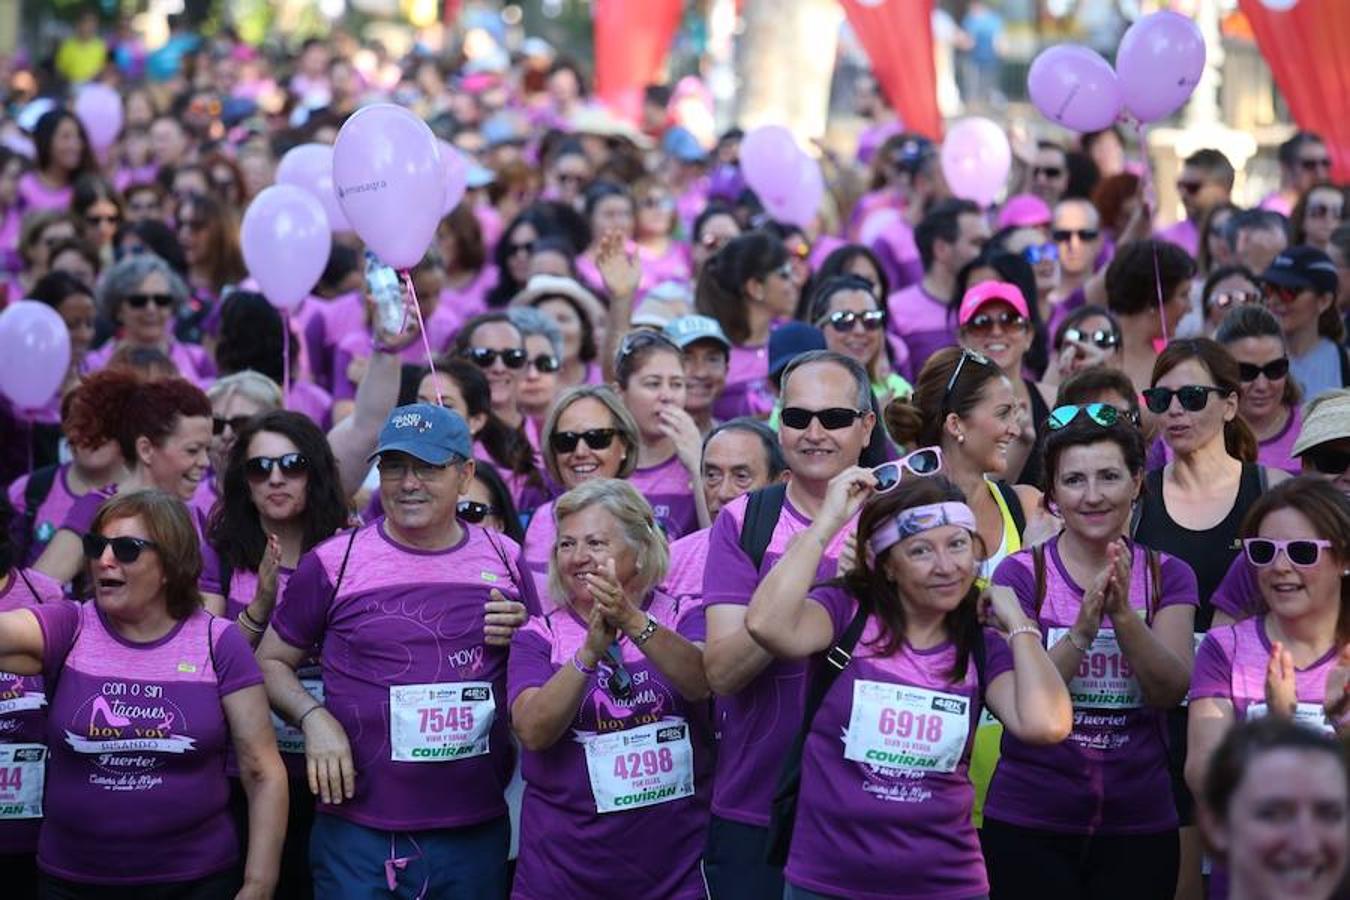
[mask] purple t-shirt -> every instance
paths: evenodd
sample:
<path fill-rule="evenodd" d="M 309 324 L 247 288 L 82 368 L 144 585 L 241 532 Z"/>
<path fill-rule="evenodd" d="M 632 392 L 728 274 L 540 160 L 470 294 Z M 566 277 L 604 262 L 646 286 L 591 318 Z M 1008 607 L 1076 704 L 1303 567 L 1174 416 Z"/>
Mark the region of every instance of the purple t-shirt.
<path fill-rule="evenodd" d="M 1153 833 L 1177 827 L 1177 817 L 1171 793 L 1165 738 L 1165 711 L 1146 706 L 1126 657 L 1116 642 L 1110 620 L 1104 617 L 1095 643 L 1068 689 L 1074 704 L 1074 728 L 1067 740 L 1054 746 L 1029 746 L 1005 730 L 1001 758 L 993 776 L 985 806 L 985 817 L 1019 826 L 1062 833 L 1115 835 Z M 1051 648 L 1075 622 L 1084 592 L 1063 566 L 1056 537 L 1046 544 L 1045 595 L 1038 615 L 1036 610 L 1034 565 L 1031 551 L 1022 551 L 1005 559 L 994 573 L 993 583 L 1012 587 L 1027 615 L 1037 619 Z M 1160 563 L 1159 607 L 1199 604 L 1194 572 L 1181 560 L 1162 553 Z M 1130 603 L 1143 614 L 1153 592 L 1145 548 L 1135 545 L 1132 558 Z"/>
<path fill-rule="evenodd" d="M 114 484 L 90 492 L 75 499 L 57 529 L 68 529 L 80 537 L 88 532 L 99 509 L 104 502 L 116 494 L 118 488 Z"/>
<path fill-rule="evenodd" d="M 548 568 L 557 533 L 554 518 L 554 502 L 550 500 L 536 509 L 528 524 L 522 545 L 519 564 L 522 572 L 531 581 L 535 593 L 542 605 L 540 610 L 552 609 L 556 602 L 550 595 L 548 587 Z"/>
<path fill-rule="evenodd" d="M 1302 425 L 1302 410 L 1296 406 L 1291 409 L 1285 425 L 1276 435 L 1259 442 L 1257 462 L 1269 468 L 1283 470 L 1295 475 L 1301 474 L 1301 462 L 1290 453 L 1299 435 Z"/>
<path fill-rule="evenodd" d="M 31 565 L 42 553 L 78 498 L 71 491 L 69 483 L 70 462 L 59 466 L 52 481 L 50 489 L 40 505 L 33 520 L 33 531 L 26 539 L 30 542 L 25 560 L 18 560 L 21 565 Z M 31 475 L 24 475 L 14 481 L 9 487 L 8 498 L 14 512 L 11 531 L 16 545 L 21 544 L 25 537 L 21 534 L 25 524 L 26 503 L 24 495 Z"/>
<path fill-rule="evenodd" d="M 803 751 L 801 788 L 791 850 L 785 874 L 789 883 L 829 895 L 872 900 L 887 898 L 966 898 L 986 895 L 988 887 L 983 858 L 972 820 L 974 790 L 966 772 L 982 699 L 975 659 L 968 659 L 965 676 L 955 683 L 950 675 L 957 653 L 950 641 L 922 651 L 903 646 L 891 656 L 881 656 L 876 645 L 885 639 L 876 617 L 868 620 L 852 659 L 829 690 L 813 720 Z M 857 613 L 857 600 L 841 588 L 815 588 L 809 596 L 829 613 L 837 641 Z M 986 678 L 990 681 L 1013 668 L 1012 657 L 1003 638 L 985 628 Z"/>
<path fill-rule="evenodd" d="M 208 353 L 199 345 L 185 343 L 169 338 L 166 355 L 175 366 L 182 378 L 203 389 L 210 386 L 215 379 L 217 372 L 213 361 Z M 85 372 L 94 372 L 105 368 L 118 348 L 118 342 L 113 340 L 94 350 L 89 351 L 84 358 Z"/>
<path fill-rule="evenodd" d="M 954 321 L 949 318 L 947 304 L 927 292 L 920 283 L 891 294 L 887 301 L 888 317 L 888 329 L 903 341 L 908 349 L 908 367 L 899 367 L 901 376 L 914 383 L 928 358 L 939 349 L 956 344 Z"/>
<path fill-rule="evenodd" d="M 320 804 L 321 811 L 379 830 L 410 831 L 476 825 L 506 814 L 503 792 L 514 763 L 504 703 L 507 650 L 483 643 L 483 608 L 494 588 L 513 600 L 529 590 L 514 562 L 519 550 L 507 537 L 462 523 L 463 537 L 453 548 L 433 552 L 413 550 L 393 542 L 382 518 L 350 534 L 338 534 L 303 556 L 273 614 L 270 626 L 293 648 L 319 647 L 326 706 L 348 734 L 356 772 L 356 796 L 338 806 Z M 453 802 L 427 803 L 428 797 L 453 798 Z M 344 556 L 348 562 L 335 589 Z"/>
<path fill-rule="evenodd" d="M 1224 612 L 1237 621 L 1253 616 L 1263 614 L 1268 610 L 1259 588 L 1255 569 L 1247 560 L 1245 554 L 1239 554 L 1233 561 L 1211 598 L 1211 602 L 1215 609 Z"/>
<path fill-rule="evenodd" d="M 722 741 L 714 787 L 712 810 L 716 816 L 754 826 L 766 827 L 783 753 L 791 744 L 801 724 L 805 666 L 801 661 L 774 660 L 737 694 L 718 698 L 718 727 Z M 812 524 L 786 500 L 758 571 L 740 546 L 740 535 L 749 496 L 744 496 L 723 507 L 710 530 L 703 590 L 704 608 L 722 604 L 748 606 L 758 584 L 785 551 L 790 539 Z M 853 527 L 851 523 L 833 539 L 823 558 L 816 581 L 833 577 L 840 550 Z"/>
<path fill-rule="evenodd" d="M 333 398 L 327 391 L 314 381 L 292 381 L 286 400 L 286 409 L 303 414 L 323 430 L 330 426 Z"/>
<path fill-rule="evenodd" d="M 1272 649 L 1265 625 L 1265 614 L 1246 619 L 1234 625 L 1213 629 L 1207 634 L 1197 652 L 1189 697 L 1192 702 L 1204 698 L 1217 698 L 1231 701 L 1237 721 L 1260 717 L 1265 714 L 1265 680 Z M 1334 647 L 1308 667 L 1295 670 L 1295 692 L 1299 706 L 1298 719 L 1328 730 L 1322 711 L 1327 677 L 1336 662 L 1339 647 Z"/>
<path fill-rule="evenodd" d="M 31 854 L 36 850 L 41 819 L 41 791 L 46 755 L 48 699 L 43 675 L 23 676 L 0 671 L 0 760 L 0 769 L 6 770 L 7 776 L 0 786 L 0 854 Z M 11 569 L 8 586 L 0 594 L 0 612 L 23 609 L 35 610 L 40 605 L 66 605 L 60 584 L 36 571 Z M 34 793 L 34 781 L 39 787 Z"/>
<path fill-rule="evenodd" d="M 768 343 L 757 347 L 734 345 L 730 351 L 726 383 L 723 391 L 714 402 L 713 417 L 719 420 L 724 421 L 740 416 L 767 417 L 774 407 L 775 400 L 768 378 Z"/>
<path fill-rule="evenodd" d="M 616 700 L 592 674 L 569 731 L 545 751 L 522 751 L 522 772 L 526 785 L 521 813 L 522 840 L 512 896 L 516 900 L 612 896 L 618 883 L 632 897 L 701 898 L 705 896 L 699 863 L 705 846 L 713 749 L 706 703 L 687 701 L 642 651 L 625 638 L 620 641 L 623 664 L 632 679 L 632 700 Z M 511 704 L 526 690 L 545 685 L 559 669 L 568 666 L 585 641 L 586 624 L 567 606 L 530 620 L 514 637 L 509 663 L 508 694 Z M 703 620 L 670 596 L 658 591 L 650 595 L 645 609 L 656 621 L 693 643 L 704 641 Z M 603 751 L 621 733 L 620 746 L 634 748 L 629 752 Z"/>
<path fill-rule="evenodd" d="M 663 590 L 683 602 L 693 600 L 701 605 L 711 528 L 694 531 L 672 542 L 669 548 L 669 565 Z"/>
<path fill-rule="evenodd" d="M 24 215 L 37 211 L 53 210 L 58 211 L 65 211 L 69 209 L 73 194 L 73 187 L 69 185 L 62 188 L 51 188 L 41 179 L 37 172 L 33 171 L 27 173 L 20 178 L 17 185 L 17 205 Z"/>
<path fill-rule="evenodd" d="M 635 470 L 628 479 L 633 488 L 640 492 L 653 508 L 657 523 L 670 542 L 696 530 L 698 526 L 696 503 L 692 492 L 695 488 L 691 477 L 677 456 L 673 455 L 669 460 L 655 466 Z"/>
<path fill-rule="evenodd" d="M 238 862 L 239 843 L 228 808 L 228 787 L 223 764 L 231 736 L 221 699 L 263 681 L 250 648 L 234 628 L 199 608 L 162 638 L 148 643 L 131 643 L 115 633 L 92 602 L 83 604 L 47 604 L 35 609 L 44 637 L 43 673 L 49 678 L 60 674 L 48 714 L 48 741 L 51 757 L 46 789 L 46 816 L 39 840 L 38 865 L 49 874 L 79 882 L 130 885 L 192 880 L 228 869 Z"/>
<path fill-rule="evenodd" d="M 1194 258 L 1198 254 L 1199 233 L 1197 225 L 1189 220 L 1184 219 L 1154 234 L 1155 239 L 1167 241 L 1178 245 Z"/>

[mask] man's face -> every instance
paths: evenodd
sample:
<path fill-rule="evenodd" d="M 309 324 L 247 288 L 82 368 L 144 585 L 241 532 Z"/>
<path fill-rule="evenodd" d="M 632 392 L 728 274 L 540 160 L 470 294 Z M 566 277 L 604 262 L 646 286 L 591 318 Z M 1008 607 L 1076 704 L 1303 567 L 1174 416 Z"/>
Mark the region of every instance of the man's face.
<path fill-rule="evenodd" d="M 737 428 L 719 432 L 708 441 L 703 456 L 703 488 L 710 516 L 715 518 L 719 510 L 742 495 L 765 486 L 769 483 L 769 469 L 767 455 L 762 441 L 756 434 Z"/>
<path fill-rule="evenodd" d="M 1198 223 L 1209 209 L 1216 205 L 1230 200 L 1230 189 L 1210 171 L 1193 165 L 1184 165 L 1177 182 L 1178 191 L 1188 219 Z"/>
<path fill-rule="evenodd" d="M 945 244 L 940 241 L 935 242 L 937 260 L 947 267 L 953 276 L 965 265 L 976 258 L 990 236 L 990 228 L 984 217 L 977 213 L 965 213 L 958 216 L 958 235 L 955 243 Z M 941 252 L 945 246 L 947 253 Z"/>
<path fill-rule="evenodd" d="M 782 402 L 784 413 L 780 425 L 780 441 L 790 469 L 796 477 L 821 483 L 826 482 L 847 468 L 856 465 L 875 422 L 875 416 L 869 409 L 864 415 L 855 417 L 841 429 L 826 429 L 815 414 L 803 428 L 789 427 L 790 410 L 802 410 L 814 413 L 833 409 L 858 410 L 859 388 L 848 370 L 833 362 L 817 362 L 793 370 L 784 386 Z"/>
<path fill-rule="evenodd" d="M 403 452 L 381 453 L 377 466 L 379 472 L 381 501 L 387 517 L 401 531 L 407 533 L 423 532 L 443 527 L 453 519 L 458 501 L 465 487 L 473 478 L 474 465 L 472 461 L 453 463 L 443 466 L 435 466 Z"/>
<path fill-rule="evenodd" d="M 1043 148 L 1037 150 L 1034 160 L 1032 170 L 1031 192 L 1042 199 L 1052 207 L 1059 201 L 1067 188 L 1069 179 L 1066 154 L 1058 148 Z"/>
<path fill-rule="evenodd" d="M 1089 273 L 1100 247 L 1099 216 L 1094 206 L 1086 201 L 1073 199 L 1062 201 L 1055 208 L 1052 224 L 1052 236 L 1058 247 L 1061 270 L 1065 275 L 1078 277 Z"/>
<path fill-rule="evenodd" d="M 1330 180 L 1332 165 L 1329 151 L 1321 141 L 1305 141 L 1300 148 L 1294 170 L 1294 184 L 1300 194 L 1305 193 L 1316 183 Z"/>

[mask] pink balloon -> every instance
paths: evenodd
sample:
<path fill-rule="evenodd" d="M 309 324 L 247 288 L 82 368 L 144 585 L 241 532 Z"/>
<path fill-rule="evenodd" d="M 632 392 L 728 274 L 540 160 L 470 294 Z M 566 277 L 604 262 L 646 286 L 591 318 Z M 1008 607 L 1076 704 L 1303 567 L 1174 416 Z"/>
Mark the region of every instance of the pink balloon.
<path fill-rule="evenodd" d="M 445 198 L 443 213 L 448 215 L 460 202 L 464 197 L 469 164 L 466 158 L 451 144 L 442 140 L 437 141 L 441 157 L 445 187 Z"/>
<path fill-rule="evenodd" d="M 955 196 L 973 201 L 985 207 L 991 205 L 1005 185 L 1011 164 L 1011 151 L 1006 135 L 993 121 L 979 117 L 971 117 L 959 121 L 949 129 L 940 151 L 941 168 L 950 188 Z"/>
<path fill-rule="evenodd" d="M 1028 91 L 1035 106 L 1047 118 L 1075 131 L 1086 132 L 1107 128 L 1116 120 L 1122 103 L 1120 87 L 1115 72 L 1104 58 L 1089 48 L 1074 44 L 1063 44 L 1048 48 L 1036 57 L 1028 73 Z"/>
<path fill-rule="evenodd" d="M 776 209 L 766 202 L 765 206 L 775 220 L 795 225 L 802 228 L 808 227 L 819 213 L 825 193 L 824 179 L 817 161 L 804 153 L 799 154 L 797 171 L 794 177 L 794 189 L 788 196 L 786 203 Z"/>
<path fill-rule="evenodd" d="M 278 310 L 288 310 L 297 306 L 311 291 L 326 267 L 331 247 L 331 234 L 328 220 L 322 205 L 304 189 L 291 184 L 277 184 L 264 189 L 250 203 L 242 221 L 240 236 L 244 259 L 249 272 L 257 282 L 262 293 Z"/>
<path fill-rule="evenodd" d="M 1169 11 L 1162 11 L 1140 18 L 1125 33 L 1117 49 L 1116 68 L 1125 107 L 1142 123 L 1154 122 L 1170 116 L 1182 107 L 1194 91 L 1204 69 L 1206 52 L 1203 36 L 1193 20 Z"/>
<path fill-rule="evenodd" d="M 350 117 L 339 132 L 334 148 L 334 182 L 340 205 L 363 243 L 387 264 L 401 270 L 410 269 L 420 261 L 430 245 L 443 212 L 446 195 L 445 173 L 435 138 L 428 126 L 407 109 L 383 102 L 364 107 Z"/>
<path fill-rule="evenodd" d="M 284 155 L 278 166 L 275 179 L 277 183 L 294 185 L 301 188 L 316 198 L 323 208 L 329 223 L 330 230 L 334 232 L 348 232 L 353 229 L 341 207 L 333 187 L 333 147 L 318 143 L 309 143 L 294 147 Z"/>
<path fill-rule="evenodd" d="M 767 209 L 782 208 L 798 186 L 795 182 L 802 154 L 790 132 L 782 126 L 768 125 L 751 130 L 742 140 L 739 151 L 740 169 L 747 184 L 755 193 Z"/>
<path fill-rule="evenodd" d="M 121 130 L 123 122 L 123 106 L 121 97 L 114 89 L 99 83 L 86 83 L 79 88 L 74 105 L 74 112 L 83 125 L 94 150 L 101 153 L 114 142 Z"/>
<path fill-rule="evenodd" d="M 18 407 L 29 409 L 42 407 L 53 399 L 68 373 L 71 361 L 70 333 L 60 315 L 50 306 L 34 300 L 20 300 L 0 313 L 0 358 L 7 361 L 0 369 L 0 391 Z"/>

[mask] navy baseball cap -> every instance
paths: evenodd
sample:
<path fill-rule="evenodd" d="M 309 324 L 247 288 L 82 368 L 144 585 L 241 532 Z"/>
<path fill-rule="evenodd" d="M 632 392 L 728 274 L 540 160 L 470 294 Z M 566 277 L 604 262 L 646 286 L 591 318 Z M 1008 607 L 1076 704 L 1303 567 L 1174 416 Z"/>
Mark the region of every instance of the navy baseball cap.
<path fill-rule="evenodd" d="M 1288 248 L 1279 254 L 1267 269 L 1259 276 L 1262 282 L 1298 290 L 1311 289 L 1319 293 L 1336 292 L 1338 285 L 1338 273 L 1335 265 L 1327 254 L 1311 246 L 1297 245 Z"/>
<path fill-rule="evenodd" d="M 826 349 L 826 341 L 823 333 L 820 329 L 802 322 L 788 322 L 771 331 L 768 344 L 769 364 L 769 376 L 776 380 L 789 363 L 798 356 L 809 351 Z"/>
<path fill-rule="evenodd" d="M 472 437 L 465 421 L 457 412 L 447 408 L 430 404 L 419 403 L 395 408 L 381 429 L 376 450 L 368 457 L 368 462 L 387 452 L 402 452 L 432 465 L 445 465 L 456 458 L 467 459 L 472 457 Z"/>

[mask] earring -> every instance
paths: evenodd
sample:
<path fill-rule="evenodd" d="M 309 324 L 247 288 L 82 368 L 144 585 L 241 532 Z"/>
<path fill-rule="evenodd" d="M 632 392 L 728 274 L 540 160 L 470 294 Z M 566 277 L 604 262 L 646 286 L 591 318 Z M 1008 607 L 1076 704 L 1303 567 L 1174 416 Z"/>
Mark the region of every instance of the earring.
<path fill-rule="evenodd" d="M 958 434 L 957 437 L 958 444 L 963 444 L 965 440 L 964 434 Z"/>

